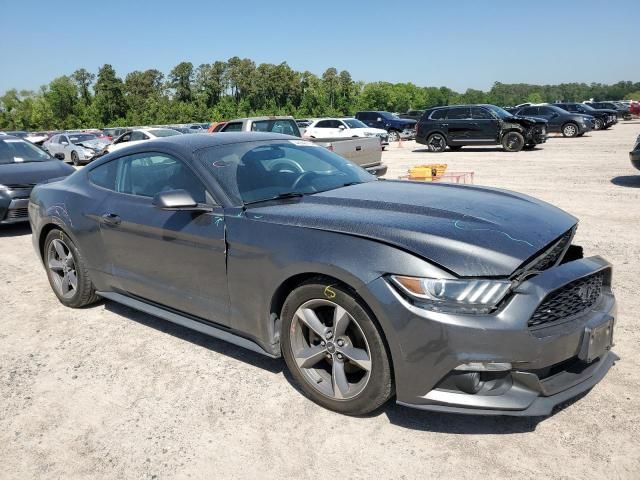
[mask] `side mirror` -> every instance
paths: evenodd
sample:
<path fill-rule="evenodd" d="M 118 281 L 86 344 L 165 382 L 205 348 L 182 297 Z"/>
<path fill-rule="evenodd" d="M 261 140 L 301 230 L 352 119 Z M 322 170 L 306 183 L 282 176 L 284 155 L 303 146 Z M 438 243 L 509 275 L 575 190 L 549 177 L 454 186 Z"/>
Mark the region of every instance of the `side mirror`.
<path fill-rule="evenodd" d="M 346 127 L 343 125 L 341 125 L 337 128 L 339 128 L 339 130 L 345 130 Z"/>
<path fill-rule="evenodd" d="M 61 144 L 61 145 L 65 146 L 69 145 L 69 143 L 65 141 L 60 142 Z"/>
<path fill-rule="evenodd" d="M 154 206 L 164 210 L 188 211 L 201 212 L 208 212 L 212 211 L 212 207 L 199 205 L 193 198 L 191 194 L 185 190 L 181 189 L 161 192 L 155 195 L 152 202 Z"/>
<path fill-rule="evenodd" d="M 64 160 L 65 158 L 65 157 L 63 153 L 57 153 L 53 156 L 57 159 L 60 160 Z"/>
<path fill-rule="evenodd" d="M 378 122 L 382 122 L 382 118 L 380 117 L 379 117 L 375 120 Z"/>

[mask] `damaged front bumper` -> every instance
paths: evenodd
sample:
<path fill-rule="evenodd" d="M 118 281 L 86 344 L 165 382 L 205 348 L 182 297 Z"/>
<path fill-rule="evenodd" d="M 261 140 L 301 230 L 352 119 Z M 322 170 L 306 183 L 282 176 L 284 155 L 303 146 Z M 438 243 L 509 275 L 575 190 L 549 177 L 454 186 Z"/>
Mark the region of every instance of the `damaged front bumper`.
<path fill-rule="evenodd" d="M 521 283 L 497 313 L 489 315 L 462 315 L 428 311 L 417 306 L 381 277 L 366 287 L 380 299 L 374 309 L 385 331 L 392 354 L 398 403 L 420 409 L 446 412 L 491 415 L 539 416 L 551 414 L 553 407 L 588 390 L 601 380 L 617 358 L 611 349 L 616 315 L 616 302 L 610 288 L 611 266 L 599 256 L 573 261 L 547 270 Z M 599 300 L 587 310 L 547 324 L 534 325 L 529 321 L 548 296 L 595 275 L 600 275 L 604 278 Z"/>

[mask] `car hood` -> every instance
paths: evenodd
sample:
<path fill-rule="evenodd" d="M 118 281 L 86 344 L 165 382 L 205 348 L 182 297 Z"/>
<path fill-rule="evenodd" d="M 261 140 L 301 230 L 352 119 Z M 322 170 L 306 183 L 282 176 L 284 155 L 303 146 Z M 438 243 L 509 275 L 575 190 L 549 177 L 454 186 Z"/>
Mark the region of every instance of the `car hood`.
<path fill-rule="evenodd" d="M 577 220 L 565 212 L 549 204 L 522 194 L 484 187 L 447 184 L 429 184 L 414 182 L 380 180 L 307 196 L 297 200 L 249 208 L 247 215 L 257 221 L 336 232 L 368 238 L 398 247 L 433 262 L 462 277 L 488 276 L 506 277 L 575 225 Z"/>
<path fill-rule="evenodd" d="M 50 160 L 52 161 L 0 164 L 0 184 L 36 184 L 52 178 L 67 176 L 74 172 L 74 168 L 58 160 Z"/>
<path fill-rule="evenodd" d="M 505 121 L 521 124 L 522 125 L 546 124 L 549 122 L 545 119 L 537 117 L 515 115 Z"/>
<path fill-rule="evenodd" d="M 409 127 L 407 126 L 412 126 L 416 124 L 417 122 L 416 120 L 410 119 L 395 118 L 391 119 L 383 119 L 388 123 L 394 123 L 403 125 Z"/>
<path fill-rule="evenodd" d="M 101 150 L 112 142 L 106 139 L 95 139 L 93 140 L 84 141 L 76 143 L 76 145 L 96 150 Z"/>

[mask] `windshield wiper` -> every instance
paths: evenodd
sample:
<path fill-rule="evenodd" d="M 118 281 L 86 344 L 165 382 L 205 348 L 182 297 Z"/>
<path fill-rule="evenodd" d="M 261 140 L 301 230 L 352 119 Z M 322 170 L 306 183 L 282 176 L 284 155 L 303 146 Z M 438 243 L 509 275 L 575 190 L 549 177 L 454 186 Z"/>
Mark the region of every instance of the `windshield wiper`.
<path fill-rule="evenodd" d="M 263 199 L 246 202 L 244 202 L 244 206 L 249 205 L 276 200 L 301 197 L 306 194 L 302 192 L 286 192 L 276 195 L 276 196 Z"/>

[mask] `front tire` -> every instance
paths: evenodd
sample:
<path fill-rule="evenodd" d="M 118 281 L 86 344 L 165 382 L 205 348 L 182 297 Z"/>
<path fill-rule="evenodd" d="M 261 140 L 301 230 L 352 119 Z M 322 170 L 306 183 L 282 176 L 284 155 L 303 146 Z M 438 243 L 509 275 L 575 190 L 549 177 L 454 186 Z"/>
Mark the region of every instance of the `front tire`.
<path fill-rule="evenodd" d="M 81 254 L 71 239 L 62 230 L 54 229 L 47 235 L 44 245 L 43 258 L 51 287 L 61 303 L 68 307 L 79 308 L 95 303 L 99 298 L 96 294 L 85 263 Z"/>
<path fill-rule="evenodd" d="M 579 131 L 578 126 L 575 124 L 570 122 L 563 125 L 562 129 L 562 133 L 564 137 L 569 138 L 575 137 L 578 135 Z"/>
<path fill-rule="evenodd" d="M 600 130 L 603 128 L 603 124 L 604 125 L 602 120 L 598 118 L 596 118 L 595 121 L 595 130 Z"/>
<path fill-rule="evenodd" d="M 390 130 L 388 133 L 388 141 L 391 142 L 395 142 L 399 141 L 400 137 L 400 135 L 398 131 L 394 130 Z"/>
<path fill-rule="evenodd" d="M 505 151 L 510 152 L 518 152 L 522 150 L 525 144 L 524 138 L 519 132 L 512 131 L 505 134 L 502 140 L 502 145 Z"/>
<path fill-rule="evenodd" d="M 308 397 L 316 403 L 328 409 L 347 415 L 364 415 L 382 406 L 393 395 L 393 386 L 390 361 L 381 333 L 365 307 L 344 287 L 316 279 L 294 290 L 286 299 L 281 313 L 282 323 L 281 342 L 284 359 L 294 379 Z"/>
<path fill-rule="evenodd" d="M 72 151 L 71 154 L 71 159 L 74 166 L 79 166 L 80 164 L 79 158 L 77 153 L 76 151 Z"/>

